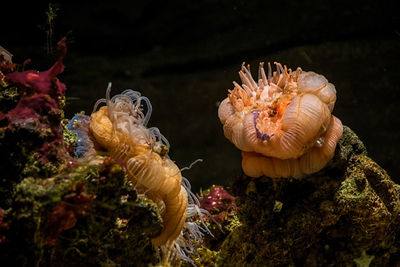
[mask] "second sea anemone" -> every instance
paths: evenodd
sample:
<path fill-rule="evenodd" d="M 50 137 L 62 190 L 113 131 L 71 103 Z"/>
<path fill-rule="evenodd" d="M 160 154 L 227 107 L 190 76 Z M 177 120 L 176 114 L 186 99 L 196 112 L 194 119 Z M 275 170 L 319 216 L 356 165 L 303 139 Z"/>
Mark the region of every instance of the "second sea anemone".
<path fill-rule="evenodd" d="M 253 177 L 258 177 L 264 175 L 274 178 L 283 177 L 292 177 L 299 178 L 305 175 L 313 173 L 323 168 L 333 156 L 336 144 L 342 133 L 342 125 L 340 120 L 331 114 L 336 100 L 336 91 L 334 86 L 323 76 L 314 72 L 306 72 L 298 68 L 295 72 L 276 62 L 277 71 L 272 72 L 271 66 L 268 62 L 268 75 L 264 70 L 264 64 L 260 63 L 257 83 L 253 78 L 248 67 L 243 66 L 239 73 L 243 85 L 234 82 L 234 89 L 230 90 L 227 98 L 223 100 L 217 113 L 223 126 L 225 136 L 242 151 L 242 168 L 246 175 Z"/>
<path fill-rule="evenodd" d="M 198 200 L 190 190 L 190 183 L 181 175 L 181 171 L 173 161 L 168 157 L 169 143 L 156 127 L 147 128 L 147 124 L 150 118 L 152 107 L 149 100 L 136 91 L 126 90 L 121 94 L 116 95 L 110 98 L 111 82 L 107 88 L 106 99 L 101 99 L 95 104 L 94 111 L 90 117 L 90 133 L 94 137 L 96 144 L 109 152 L 111 156 L 123 164 L 127 171 L 127 177 L 139 193 L 145 195 L 156 203 L 163 220 L 163 228 L 162 233 L 152 239 L 152 244 L 157 247 L 161 246 L 169 248 L 174 247 L 183 259 L 190 260 L 184 252 L 193 252 L 193 240 L 197 243 L 207 229 L 190 222 L 191 218 L 197 215 L 201 218 L 203 210 L 199 208 Z M 105 103 L 106 105 L 97 110 L 98 104 Z"/>

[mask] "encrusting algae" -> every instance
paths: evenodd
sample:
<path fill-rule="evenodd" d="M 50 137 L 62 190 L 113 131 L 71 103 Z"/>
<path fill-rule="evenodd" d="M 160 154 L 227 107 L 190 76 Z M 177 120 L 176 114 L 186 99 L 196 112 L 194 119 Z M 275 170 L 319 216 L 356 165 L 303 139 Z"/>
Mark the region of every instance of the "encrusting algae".
<path fill-rule="evenodd" d="M 69 266 L 73 265 L 94 266 L 106 264 L 127 266 L 133 262 L 139 267 L 157 263 L 156 252 L 150 240 L 162 231 L 162 220 L 159 214 L 157 205 L 150 199 L 140 196 L 125 178 L 125 173 L 122 167 L 109 157 L 93 155 L 78 160 L 70 156 L 71 148 L 77 140 L 73 132 L 66 133 L 63 109 L 65 101 L 66 86 L 58 80 L 57 76 L 64 70 L 63 60 L 66 50 L 64 37 L 58 44 L 58 61 L 47 71 L 39 72 L 35 70 L 17 71 L 20 66 L 6 60 L 0 54 L 0 158 L 2 162 L 0 169 L 0 252 L 2 258 L 1 266 Z M 88 150 L 79 150 L 86 156 Z"/>
<path fill-rule="evenodd" d="M 40 72 L 34 70 L 18 71 L 20 66 L 4 59 L 4 55 L 0 55 L 0 156 L 1 163 L 0 168 L 0 205 L 9 197 L 14 185 L 20 182 L 22 178 L 30 175 L 34 176 L 49 177 L 57 173 L 70 159 L 63 138 L 63 130 L 60 123 L 64 118 L 63 108 L 65 104 L 65 95 L 66 86 L 56 78 L 64 70 L 63 59 L 67 50 L 64 38 L 59 41 L 57 50 L 59 57 L 55 64 L 48 70 Z"/>
<path fill-rule="evenodd" d="M 400 262 L 400 244 L 399 239 L 400 223 L 400 186 L 392 181 L 385 171 L 368 156 L 364 146 L 355 133 L 345 126 L 342 138 L 339 140 L 331 166 L 302 179 L 283 178 L 271 179 L 267 177 L 253 178 L 242 175 L 234 180 L 232 188 L 238 209 L 238 216 L 242 225 L 232 231 L 223 243 L 217 261 L 217 266 L 362 266 L 357 264 L 364 261 L 372 264 L 364 266 L 398 266 Z"/>

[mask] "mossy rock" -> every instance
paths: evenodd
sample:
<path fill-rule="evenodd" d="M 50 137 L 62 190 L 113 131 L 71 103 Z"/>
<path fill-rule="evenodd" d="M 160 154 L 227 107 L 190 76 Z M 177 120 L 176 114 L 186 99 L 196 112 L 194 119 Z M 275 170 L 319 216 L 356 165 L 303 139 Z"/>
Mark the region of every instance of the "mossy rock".
<path fill-rule="evenodd" d="M 162 229 L 162 221 L 156 204 L 147 198 L 139 196 L 126 179 L 122 167 L 110 158 L 96 156 L 90 160 L 78 162 L 54 177 L 48 178 L 27 177 L 17 184 L 10 200 L 12 208 L 1 210 L 0 227 L 0 253 L 3 257 L 2 266 L 105 266 L 129 266 L 135 262 L 135 266 L 145 266 L 157 263 L 159 259 L 151 243 L 151 239 L 159 234 Z"/>
<path fill-rule="evenodd" d="M 302 179 L 271 179 L 267 177 L 253 179 L 244 175 L 234 181 L 233 190 L 238 208 L 238 217 L 243 224 L 232 232 L 223 243 L 217 262 L 219 266 L 370 266 L 394 266 L 400 263 L 399 225 L 400 219 L 400 186 L 394 183 L 383 169 L 369 157 L 363 144 L 349 127 L 344 127 L 344 133 L 338 144 L 335 156 L 331 163 L 321 172 Z"/>

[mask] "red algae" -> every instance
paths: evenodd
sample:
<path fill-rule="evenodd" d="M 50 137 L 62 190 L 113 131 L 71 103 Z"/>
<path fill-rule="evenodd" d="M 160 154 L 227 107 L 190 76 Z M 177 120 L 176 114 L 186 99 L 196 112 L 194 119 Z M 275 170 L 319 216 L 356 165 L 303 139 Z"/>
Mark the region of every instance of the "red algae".
<path fill-rule="evenodd" d="M 80 182 L 80 183 L 75 184 L 71 187 L 70 191 L 57 206 L 55 206 L 48 216 L 45 225 L 45 232 L 47 233 L 46 240 L 46 244 L 52 246 L 56 245 L 59 235 L 65 230 L 73 228 L 77 222 L 78 218 L 83 217 L 89 209 L 91 202 L 95 196 L 94 194 L 86 194 L 84 188 L 84 183 Z"/>
<path fill-rule="evenodd" d="M 225 224 L 226 220 L 230 221 L 229 216 L 237 213 L 237 208 L 235 202 L 235 198 L 226 191 L 222 186 L 218 186 L 214 185 L 208 190 L 209 192 L 202 197 L 200 201 L 200 208 L 207 210 L 210 214 L 213 220 L 219 224 Z"/>
<path fill-rule="evenodd" d="M 207 210 L 208 211 L 212 214 L 221 212 L 225 211 L 236 210 L 235 199 L 235 198 L 226 191 L 223 187 L 219 186 L 213 186 L 208 194 L 204 195 L 200 203 L 200 207 Z"/>
<path fill-rule="evenodd" d="M 36 114 L 41 111 L 50 111 L 53 109 L 59 110 L 57 103 L 58 98 L 64 96 L 66 88 L 65 84 L 60 82 L 56 76 L 60 74 L 65 70 L 62 61 L 66 53 L 66 45 L 65 43 L 66 39 L 64 36 L 58 43 L 58 53 L 59 57 L 57 61 L 49 70 L 42 72 L 38 72 L 34 70 L 30 70 L 22 72 L 13 72 L 6 74 L 4 79 L 7 84 L 17 86 L 23 91 L 21 99 L 15 108 L 6 114 L 0 113 L 0 120 L 6 117 L 8 120 L 12 121 L 19 118 L 27 118 L 36 117 Z"/>
<path fill-rule="evenodd" d="M 57 75 L 61 74 L 64 70 L 63 60 L 67 52 L 66 41 L 65 37 L 58 42 L 57 51 L 58 58 L 54 65 L 46 71 L 40 72 L 35 70 L 15 71 L 15 64 L 0 58 L 0 85 L 3 90 L 1 99 L 4 104 L 0 110 L 0 132 L 3 137 L 3 149 L 6 149 L 13 144 L 20 147 L 20 153 L 16 153 L 15 159 L 8 159 L 11 166 L 16 165 L 7 171 L 19 176 L 22 168 L 29 173 L 33 168 L 26 165 L 32 164 L 37 166 L 53 163 L 57 165 L 65 161 L 68 157 L 63 138 L 63 130 L 60 122 L 64 118 L 63 109 L 65 98 L 66 85 L 58 80 Z M 51 167 L 53 173 L 57 169 Z"/>
<path fill-rule="evenodd" d="M 64 70 L 63 58 L 65 57 L 67 51 L 66 42 L 66 37 L 64 37 L 57 43 L 57 50 L 58 60 L 48 71 L 38 72 L 34 70 L 29 70 L 22 72 L 14 72 L 10 73 L 5 76 L 5 81 L 16 85 L 23 86 L 20 88 L 25 88 L 27 94 L 32 94 L 36 93 L 41 94 L 46 94 L 54 98 L 58 96 L 64 96 L 66 88 L 65 84 L 60 82 L 56 76 L 62 73 Z"/>

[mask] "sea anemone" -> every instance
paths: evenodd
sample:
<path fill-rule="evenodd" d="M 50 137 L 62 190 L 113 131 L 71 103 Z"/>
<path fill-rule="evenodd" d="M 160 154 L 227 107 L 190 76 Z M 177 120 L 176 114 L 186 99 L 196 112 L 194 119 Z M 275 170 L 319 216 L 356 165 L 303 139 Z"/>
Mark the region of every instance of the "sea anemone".
<path fill-rule="evenodd" d="M 184 252 L 193 252 L 191 240 L 186 240 L 184 236 L 197 240 L 208 230 L 193 224 L 188 219 L 193 219 L 194 213 L 201 217 L 201 211 L 198 201 L 190 189 L 190 183 L 181 175 L 181 171 L 173 161 L 168 157 L 169 143 L 156 127 L 146 128 L 147 124 L 150 118 L 152 107 L 149 100 L 138 92 L 129 89 L 120 94 L 110 98 L 111 84 L 110 82 L 106 93 L 106 99 L 98 99 L 90 118 L 90 131 L 97 144 L 105 149 L 116 159 L 123 163 L 127 171 L 128 178 L 139 193 L 144 194 L 158 205 L 160 213 L 163 219 L 163 229 L 160 235 L 152 239 L 153 246 L 175 247 L 184 259 L 189 259 Z M 97 106 L 102 103 L 107 103 L 97 111 Z M 144 102 L 147 108 L 142 107 Z"/>
<path fill-rule="evenodd" d="M 234 82 L 234 90 L 229 90 L 228 97 L 223 100 L 219 106 L 218 115 L 223 126 L 225 136 L 242 151 L 242 167 L 245 174 L 252 177 L 258 177 L 265 175 L 273 178 L 286 177 L 298 178 L 321 170 L 333 157 L 336 145 L 342 134 L 342 125 L 340 120 L 331 114 L 336 100 L 336 91 L 334 86 L 322 75 L 312 72 L 306 72 L 298 68 L 295 72 L 275 62 L 277 70 L 273 72 L 268 62 L 268 76 L 264 70 L 264 64 L 260 63 L 257 83 L 253 78 L 250 72 L 250 67 L 246 68 L 243 64 L 239 74 L 242 82 L 242 86 Z"/>

